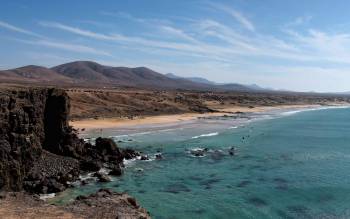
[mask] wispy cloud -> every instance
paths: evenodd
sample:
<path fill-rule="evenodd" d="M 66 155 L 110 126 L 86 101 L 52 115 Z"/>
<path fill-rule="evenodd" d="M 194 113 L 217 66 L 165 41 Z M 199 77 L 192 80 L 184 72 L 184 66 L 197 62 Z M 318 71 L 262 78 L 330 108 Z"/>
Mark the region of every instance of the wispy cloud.
<path fill-rule="evenodd" d="M 0 27 L 3 28 L 4 28 L 11 31 L 20 33 L 36 37 L 43 38 L 43 36 L 41 35 L 28 30 L 15 26 L 3 21 L 0 21 Z"/>
<path fill-rule="evenodd" d="M 47 27 L 59 29 L 72 33 L 96 39 L 109 40 L 113 40 L 114 38 L 114 37 L 103 34 L 96 33 L 91 31 L 85 30 L 75 27 L 70 26 L 55 22 L 47 22 L 41 21 L 43 22 L 39 22 L 39 24 L 45 27 Z"/>
<path fill-rule="evenodd" d="M 234 72 L 248 75 L 252 72 L 259 72 L 277 75 L 289 74 L 289 75 L 302 73 L 309 76 L 318 72 L 325 76 L 329 76 L 328 72 L 339 74 L 349 68 L 334 67 L 334 69 L 319 67 L 318 63 L 334 65 L 350 65 L 350 33 L 336 33 L 314 29 L 306 29 L 304 24 L 311 20 L 312 16 L 304 16 L 298 17 L 288 24 L 283 26 L 283 30 L 267 34 L 260 31 L 243 13 L 231 8 L 218 4 L 211 3 L 212 7 L 216 9 L 215 13 L 225 12 L 234 18 L 233 22 L 237 22 L 246 29 L 240 28 L 230 22 L 223 21 L 219 19 L 215 20 L 209 17 L 190 19 L 185 22 L 175 23 L 162 22 L 157 25 L 149 25 L 149 18 L 134 17 L 126 13 L 108 14 L 104 15 L 121 17 L 150 26 L 139 35 L 115 32 L 109 32 L 107 27 L 105 31 L 94 29 L 95 23 L 91 22 L 85 22 L 94 26 L 90 28 L 84 28 L 65 23 L 45 21 L 38 22 L 40 26 L 47 28 L 53 28 L 69 34 L 94 44 L 98 41 L 106 41 L 111 46 L 104 51 L 87 46 L 48 39 L 29 40 L 22 40 L 23 43 L 42 46 L 75 52 L 99 55 L 112 57 L 113 49 L 120 48 L 142 54 L 148 54 L 152 57 L 159 56 L 161 60 L 165 57 L 178 58 L 185 61 L 177 67 L 161 61 L 154 62 L 153 66 L 164 65 L 157 69 L 164 69 L 168 66 L 178 69 L 187 68 L 186 72 L 193 71 L 197 69 L 213 73 L 218 69 L 228 75 Z M 35 36 L 35 33 L 7 24 L 0 23 L 0 27 L 24 34 Z M 280 66 L 280 62 L 287 63 L 292 67 Z M 269 62 L 269 65 L 260 65 L 265 62 Z M 250 66 L 261 66 L 255 68 Z"/>
<path fill-rule="evenodd" d="M 160 29 L 164 32 L 172 36 L 173 36 L 178 39 L 182 39 L 196 43 L 198 42 L 197 40 L 188 34 L 183 31 L 183 30 L 169 26 L 160 26 Z"/>
<path fill-rule="evenodd" d="M 171 42 L 156 40 L 152 40 L 140 37 L 125 36 L 121 34 L 111 34 L 99 33 L 75 27 L 70 26 L 55 22 L 40 22 L 40 24 L 44 26 L 58 29 L 82 36 L 83 36 L 98 40 L 104 40 L 113 41 L 117 43 L 124 43 L 140 45 L 150 47 L 155 47 L 167 49 L 183 50 L 197 52 L 203 49 L 197 46 L 190 44 L 183 43 Z M 181 35 L 181 37 L 190 40 L 195 40 L 183 32 L 175 28 L 165 27 L 167 31 L 177 35 L 177 36 Z"/>
<path fill-rule="evenodd" d="M 308 23 L 313 17 L 310 15 L 305 15 L 307 16 L 302 16 L 295 18 L 296 19 L 291 22 L 285 25 L 288 27 L 290 27 L 302 25 Z"/>
<path fill-rule="evenodd" d="M 110 56 L 112 55 L 108 52 L 102 51 L 103 50 L 98 50 L 94 48 L 82 45 L 77 44 L 73 44 L 61 42 L 52 41 L 48 40 L 29 40 L 15 39 L 16 41 L 32 45 L 37 45 L 42 46 L 59 49 L 68 51 L 82 53 L 86 53 L 98 55 Z"/>
<path fill-rule="evenodd" d="M 78 23 L 85 24 L 87 24 L 102 28 L 111 28 L 115 27 L 115 25 L 111 23 L 107 22 L 101 22 L 93 20 L 79 20 Z"/>
<path fill-rule="evenodd" d="M 244 16 L 242 12 L 236 10 L 225 5 L 220 4 L 216 3 L 210 3 L 211 6 L 228 14 L 234 18 L 244 27 L 248 30 L 253 32 L 255 31 L 255 27 L 253 23 L 245 16 Z"/>
<path fill-rule="evenodd" d="M 2 27 L 15 32 L 27 35 L 33 36 L 37 38 L 36 40 L 22 40 L 24 39 L 5 37 L 6 39 L 13 40 L 24 43 L 28 44 L 35 45 L 43 46 L 53 48 L 69 51 L 83 53 L 95 54 L 98 55 L 110 56 L 112 55 L 108 52 L 100 50 L 90 47 L 82 45 L 77 44 L 73 44 L 64 42 L 60 42 L 50 39 L 47 37 L 36 33 L 13 25 L 2 21 L 0 21 L 0 27 Z"/>
<path fill-rule="evenodd" d="M 143 18 L 132 15 L 128 13 L 119 11 L 115 12 L 107 11 L 101 11 L 100 14 L 107 16 L 119 18 L 125 19 L 129 20 L 133 22 L 145 24 L 150 25 L 155 24 L 162 25 L 171 24 L 172 22 L 166 19 L 150 18 Z"/>
<path fill-rule="evenodd" d="M 186 40 L 186 42 L 175 42 L 156 39 L 151 39 L 140 37 L 136 37 L 113 33 L 109 34 L 96 32 L 55 22 L 39 22 L 42 26 L 59 29 L 67 32 L 97 40 L 112 41 L 116 43 L 116 45 L 121 44 L 127 45 L 131 48 L 141 49 L 140 46 L 148 48 L 150 47 L 168 50 L 172 50 L 179 53 L 184 53 L 188 56 L 204 57 L 215 60 L 225 60 L 228 62 L 238 56 L 251 56 L 272 57 L 280 59 L 285 59 L 301 61 L 326 60 L 331 60 L 329 57 L 316 55 L 309 52 L 305 52 L 304 46 L 300 46 L 302 41 L 309 44 L 316 44 L 311 40 L 299 35 L 294 35 L 293 39 L 289 42 L 270 36 L 257 33 L 252 36 L 243 35 L 228 26 L 213 20 L 204 20 L 197 23 L 192 31 L 201 36 L 214 37 L 221 40 L 223 44 L 210 43 L 210 41 L 200 40 L 190 35 L 183 30 L 169 26 L 161 26 L 160 28 L 168 35 L 170 34 L 178 39 Z M 347 61 L 344 59 L 336 58 L 331 61 Z M 290 31 L 289 35 L 293 35 Z M 321 42 L 318 46 L 322 46 Z M 320 41 L 319 38 L 316 42 Z"/>

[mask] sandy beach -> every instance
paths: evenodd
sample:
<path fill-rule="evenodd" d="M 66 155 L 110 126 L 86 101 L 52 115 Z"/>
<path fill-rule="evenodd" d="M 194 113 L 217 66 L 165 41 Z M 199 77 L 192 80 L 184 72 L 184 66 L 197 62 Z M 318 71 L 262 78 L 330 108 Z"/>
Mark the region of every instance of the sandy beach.
<path fill-rule="evenodd" d="M 85 130 L 113 128 L 133 126 L 138 125 L 148 125 L 176 123 L 177 122 L 192 120 L 205 117 L 218 116 L 222 116 L 234 113 L 257 112 L 263 112 L 273 110 L 293 109 L 297 109 L 314 107 L 318 107 L 321 105 L 282 105 L 278 106 L 260 106 L 252 108 L 236 106 L 232 107 L 216 109 L 219 112 L 209 113 L 202 113 L 204 114 L 196 113 L 189 113 L 170 115 L 147 116 L 139 117 L 134 117 L 133 119 L 127 118 L 109 118 L 89 119 L 70 121 L 70 125 L 77 129 L 85 129 Z"/>

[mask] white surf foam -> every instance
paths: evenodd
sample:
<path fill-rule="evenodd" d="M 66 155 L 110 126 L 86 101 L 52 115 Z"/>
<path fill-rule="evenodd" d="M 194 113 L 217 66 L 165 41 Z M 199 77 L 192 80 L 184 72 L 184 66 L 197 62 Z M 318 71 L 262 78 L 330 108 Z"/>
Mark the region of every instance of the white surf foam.
<path fill-rule="evenodd" d="M 310 108 L 306 108 L 295 110 L 288 111 L 284 112 L 283 112 L 279 115 L 287 116 L 295 114 L 302 112 L 313 111 L 321 110 L 334 109 L 341 109 L 350 108 L 350 106 L 346 105 L 347 106 L 328 106 L 320 107 Z"/>
<path fill-rule="evenodd" d="M 42 200 L 44 200 L 44 201 L 48 199 L 54 198 L 56 195 L 55 193 L 52 193 L 48 194 L 40 194 L 39 198 Z"/>
<path fill-rule="evenodd" d="M 212 133 L 204 134 L 192 137 L 192 139 L 195 139 L 203 137 L 208 137 L 215 136 L 219 134 L 218 132 L 214 132 Z"/>

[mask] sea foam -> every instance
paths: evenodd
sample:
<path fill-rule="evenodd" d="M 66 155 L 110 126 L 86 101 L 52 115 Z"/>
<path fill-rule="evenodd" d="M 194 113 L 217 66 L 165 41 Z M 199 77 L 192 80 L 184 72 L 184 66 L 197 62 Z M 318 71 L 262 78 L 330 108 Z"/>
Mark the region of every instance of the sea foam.
<path fill-rule="evenodd" d="M 206 137 L 215 136 L 219 134 L 218 132 L 212 132 L 214 133 L 203 134 L 196 136 L 192 137 L 192 139 L 198 139 L 196 138 Z"/>

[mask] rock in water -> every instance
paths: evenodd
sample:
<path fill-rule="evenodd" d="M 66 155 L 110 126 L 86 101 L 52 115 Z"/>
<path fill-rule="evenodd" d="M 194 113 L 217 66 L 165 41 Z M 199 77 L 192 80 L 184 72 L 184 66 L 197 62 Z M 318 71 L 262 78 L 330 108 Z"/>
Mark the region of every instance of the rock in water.
<path fill-rule="evenodd" d="M 148 156 L 146 155 L 142 155 L 140 159 L 141 160 L 149 160 Z"/>
<path fill-rule="evenodd" d="M 80 167 L 82 171 L 89 171 L 94 172 L 99 171 L 102 167 L 102 163 L 100 161 L 96 160 L 82 160 L 80 163 Z"/>
<path fill-rule="evenodd" d="M 163 157 L 162 153 L 159 153 L 155 154 L 155 159 L 158 160 L 162 160 L 163 158 Z"/>
<path fill-rule="evenodd" d="M 109 176 L 108 178 L 108 175 L 104 173 L 98 172 L 97 171 L 94 175 L 94 177 L 97 177 L 100 183 L 101 182 L 110 182 L 111 180 Z"/>
<path fill-rule="evenodd" d="M 112 168 L 110 172 L 109 171 L 109 175 L 117 176 L 121 176 L 122 174 L 122 169 L 119 165 L 115 165 L 113 166 L 109 166 Z"/>
<path fill-rule="evenodd" d="M 116 155 L 120 155 L 120 153 L 119 149 L 118 149 L 116 144 L 112 139 L 108 138 L 102 138 L 100 137 L 96 139 L 96 143 L 95 144 L 96 150 L 98 150 L 101 154 L 105 155 L 106 154 L 112 155 L 110 154 Z"/>
<path fill-rule="evenodd" d="M 123 152 L 123 157 L 128 160 L 128 159 L 132 159 L 137 157 L 140 156 L 140 153 L 139 153 L 134 150 L 127 148 L 128 149 L 124 149 Z"/>
<path fill-rule="evenodd" d="M 207 151 L 206 149 L 196 148 L 195 149 L 191 149 L 190 151 L 191 155 L 195 156 L 196 157 L 203 157 Z"/>
<path fill-rule="evenodd" d="M 236 152 L 236 150 L 234 146 L 233 146 L 231 147 L 230 147 L 228 151 L 229 153 L 229 155 L 234 156 Z"/>

